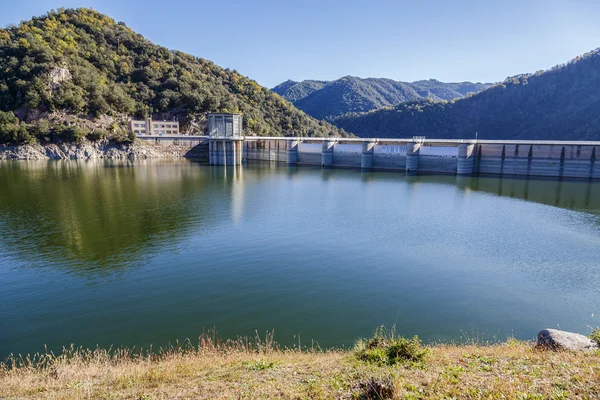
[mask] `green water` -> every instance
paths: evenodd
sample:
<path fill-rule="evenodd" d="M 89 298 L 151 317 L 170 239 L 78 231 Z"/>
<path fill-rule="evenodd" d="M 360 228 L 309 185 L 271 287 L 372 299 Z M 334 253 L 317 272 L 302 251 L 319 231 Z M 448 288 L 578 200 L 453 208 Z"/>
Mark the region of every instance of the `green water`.
<path fill-rule="evenodd" d="M 600 183 L 498 178 L 407 177 L 400 173 L 362 173 L 357 171 L 278 166 L 212 167 L 191 162 L 88 163 L 65 161 L 57 162 L 0 162 L 0 359 L 11 353 L 30 353 L 72 344 L 87 346 L 163 346 L 178 339 L 192 338 L 214 327 L 226 338 L 273 330 L 279 343 L 346 347 L 360 336 L 368 335 L 378 326 L 395 324 L 402 335 L 418 334 L 427 341 L 473 338 L 499 340 L 512 336 L 530 340 L 541 328 L 554 327 L 586 333 L 600 322 Z"/>

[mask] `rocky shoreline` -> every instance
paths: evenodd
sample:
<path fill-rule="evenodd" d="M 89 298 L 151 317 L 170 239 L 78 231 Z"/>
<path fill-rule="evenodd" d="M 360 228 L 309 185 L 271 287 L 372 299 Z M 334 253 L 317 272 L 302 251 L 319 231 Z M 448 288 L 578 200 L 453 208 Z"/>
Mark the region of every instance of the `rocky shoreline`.
<path fill-rule="evenodd" d="M 117 143 L 107 140 L 94 142 L 49 144 L 42 145 L 38 143 L 22 145 L 0 145 L 0 160 L 62 160 L 66 159 L 79 160 L 111 159 L 118 160 L 140 160 L 162 158 L 178 158 L 187 157 L 194 158 L 198 156 L 188 148 L 176 146 L 164 146 L 147 142 L 137 141 L 133 143 Z"/>

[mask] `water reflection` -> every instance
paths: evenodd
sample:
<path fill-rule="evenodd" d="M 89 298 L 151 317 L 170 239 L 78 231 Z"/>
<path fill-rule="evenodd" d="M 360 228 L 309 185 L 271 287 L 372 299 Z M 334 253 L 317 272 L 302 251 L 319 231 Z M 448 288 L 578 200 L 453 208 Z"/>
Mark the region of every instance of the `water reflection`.
<path fill-rule="evenodd" d="M 83 273 L 104 273 L 141 263 L 148 257 L 195 230 L 210 229 L 211 223 L 225 212 L 236 223 L 241 223 L 245 212 L 252 211 L 245 202 L 245 187 L 283 173 L 290 179 L 302 175 L 319 175 L 324 182 L 353 176 L 365 183 L 392 180 L 411 184 L 408 190 L 417 200 L 416 187 L 422 184 L 436 184 L 455 185 L 464 192 L 482 192 L 575 210 L 600 213 L 600 184 L 596 182 L 451 176 L 406 176 L 400 173 L 365 173 L 349 170 L 288 166 L 272 163 L 262 163 L 245 167 L 208 167 L 189 162 L 107 162 L 50 161 L 46 162 L 0 162 L 0 243 L 21 259 L 27 259 L 30 265 L 58 265 Z"/>
<path fill-rule="evenodd" d="M 0 309 L 0 358 L 13 352 L 39 351 L 45 343 L 53 350 L 70 343 L 92 346 L 165 344 L 177 338 L 195 337 L 202 329 L 217 326 L 226 338 L 275 328 L 278 340 L 291 345 L 296 334 L 317 340 L 324 346 L 350 345 L 357 336 L 368 335 L 376 325 L 397 323 L 402 335 L 420 334 L 425 340 L 456 339 L 464 330 L 482 329 L 503 339 L 508 333 L 527 340 L 544 327 L 557 325 L 582 332 L 587 325 L 597 325 L 598 299 L 600 232 L 600 184 L 589 182 L 437 176 L 407 176 L 403 174 L 265 164 L 223 168 L 186 162 L 88 163 L 67 161 L 38 163 L 0 162 L 0 304 L 12 305 Z"/>
<path fill-rule="evenodd" d="M 459 176 L 455 179 L 457 186 L 464 190 L 471 190 L 490 193 L 495 195 L 514 198 L 569 209 L 596 213 L 600 213 L 600 182 L 590 181 L 574 181 L 553 179 L 525 178 L 469 177 Z"/>
<path fill-rule="evenodd" d="M 146 162 L 127 163 L 103 162 L 52 161 L 48 162 L 6 162 L 0 164 L 0 219 L 4 228 L 0 233 L 0 242 L 21 260 L 26 259 L 31 266 L 58 265 L 82 273 L 103 273 L 141 262 L 152 253 L 159 252 L 162 244 L 175 241 L 190 228 L 190 219 L 196 224 L 203 224 L 201 216 L 205 215 L 208 204 L 194 201 L 211 178 L 193 163 Z"/>

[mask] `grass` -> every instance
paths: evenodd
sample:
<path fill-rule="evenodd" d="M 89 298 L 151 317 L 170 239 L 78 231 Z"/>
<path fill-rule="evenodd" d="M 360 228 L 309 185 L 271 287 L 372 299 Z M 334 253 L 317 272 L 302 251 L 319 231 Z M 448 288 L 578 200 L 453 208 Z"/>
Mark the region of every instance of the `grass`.
<path fill-rule="evenodd" d="M 69 349 L 59 356 L 45 354 L 34 357 L 12 358 L 0 366 L 0 399 L 255 399 L 389 399 L 557 399 L 600 398 L 600 354 L 543 351 L 535 348 L 532 343 L 513 340 L 499 344 L 438 345 L 424 346 L 416 339 L 405 339 L 380 329 L 372 338 L 359 341 L 354 349 L 321 351 L 301 349 L 284 349 L 277 346 L 270 335 L 260 338 L 222 341 L 215 335 L 201 335 L 198 345 L 179 344 L 154 354 L 123 349 L 117 351 Z M 376 354 L 380 357 L 374 360 L 364 354 Z"/>

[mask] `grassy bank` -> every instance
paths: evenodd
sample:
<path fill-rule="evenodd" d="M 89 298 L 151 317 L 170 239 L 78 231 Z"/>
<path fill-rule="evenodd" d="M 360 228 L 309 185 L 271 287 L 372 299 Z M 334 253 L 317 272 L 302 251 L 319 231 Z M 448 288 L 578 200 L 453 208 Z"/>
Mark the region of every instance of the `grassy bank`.
<path fill-rule="evenodd" d="M 405 398 L 412 399 L 431 398 L 435 399 L 466 398 L 483 399 L 600 398 L 600 353 L 589 354 L 538 350 L 531 343 L 512 340 L 501 344 L 482 344 L 421 346 L 417 340 L 407 340 L 378 334 L 374 338 L 362 341 L 352 350 L 322 351 L 299 349 L 280 349 L 270 340 L 243 340 L 220 342 L 208 335 L 201 336 L 199 346 L 180 346 L 152 355 L 121 351 L 110 354 L 104 350 L 89 351 L 75 350 L 58 357 L 44 355 L 34 359 L 12 359 L 0 369 L 0 398 L 78 399 L 82 398 L 129 399 L 248 398 L 321 399 L 338 398 L 352 399 Z"/>

